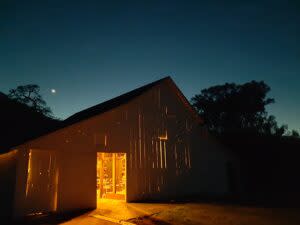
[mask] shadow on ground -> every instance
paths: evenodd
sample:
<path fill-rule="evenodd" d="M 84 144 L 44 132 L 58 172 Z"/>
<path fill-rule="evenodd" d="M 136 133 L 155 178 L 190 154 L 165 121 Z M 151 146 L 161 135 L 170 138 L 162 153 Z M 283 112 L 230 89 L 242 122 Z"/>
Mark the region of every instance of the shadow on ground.
<path fill-rule="evenodd" d="M 87 210 L 83 210 L 75 211 L 71 212 L 62 214 L 47 214 L 32 216 L 28 216 L 22 219 L 23 220 L 13 221 L 7 221 L 6 225 L 7 224 L 20 225 L 36 225 L 41 224 L 54 225 L 66 222 L 77 217 L 82 216 L 85 214 L 88 214 L 92 211 L 89 209 L 85 209 Z"/>
<path fill-rule="evenodd" d="M 147 216 L 145 216 L 131 219 L 127 220 L 128 222 L 133 223 L 139 225 L 171 225 L 171 223 L 151 217 L 151 215 Z"/>

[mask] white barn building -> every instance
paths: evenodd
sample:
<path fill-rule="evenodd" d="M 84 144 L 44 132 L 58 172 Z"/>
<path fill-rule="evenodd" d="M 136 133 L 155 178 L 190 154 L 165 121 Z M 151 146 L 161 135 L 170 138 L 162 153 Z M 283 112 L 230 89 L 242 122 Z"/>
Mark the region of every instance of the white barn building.
<path fill-rule="evenodd" d="M 30 214 L 48 212 L 60 212 L 97 207 L 97 199 L 102 198 L 120 199 L 128 202 L 155 199 L 165 199 L 197 194 L 213 196 L 224 196 L 230 194 L 232 182 L 228 172 L 228 164 L 234 163 L 234 158 L 227 150 L 208 134 L 201 119 L 170 77 L 166 77 L 105 102 L 77 113 L 65 120 L 62 126 L 53 131 L 14 148 L 14 152 L 16 159 L 16 179 L 13 210 L 15 217 L 20 217 Z"/>

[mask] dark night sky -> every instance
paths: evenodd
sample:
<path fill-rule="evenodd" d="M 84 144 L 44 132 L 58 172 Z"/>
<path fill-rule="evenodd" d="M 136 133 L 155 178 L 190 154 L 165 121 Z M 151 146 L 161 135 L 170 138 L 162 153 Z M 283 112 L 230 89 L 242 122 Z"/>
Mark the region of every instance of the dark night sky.
<path fill-rule="evenodd" d="M 78 111 L 170 74 L 188 99 L 204 88 L 227 82 L 247 82 L 253 80 L 263 80 L 273 88 L 269 95 L 277 102 L 268 108 L 269 112 L 275 115 L 280 123 L 287 123 L 290 129 L 300 129 L 300 6 L 299 1 L 263 1 L 206 1 L 158 1 L 110 1 L 54 1 L 24 1 L 0 0 L 0 91 L 7 93 L 8 89 L 24 84 L 35 83 L 40 85 L 43 96 L 57 117 L 64 118 Z M 56 88 L 57 94 L 51 94 L 51 88 Z"/>

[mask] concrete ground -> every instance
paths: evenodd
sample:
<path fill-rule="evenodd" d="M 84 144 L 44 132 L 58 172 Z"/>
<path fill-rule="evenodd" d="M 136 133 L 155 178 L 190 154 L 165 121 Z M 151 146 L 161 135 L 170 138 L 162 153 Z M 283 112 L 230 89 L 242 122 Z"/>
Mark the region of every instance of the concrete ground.
<path fill-rule="evenodd" d="M 98 204 L 98 209 L 91 212 L 90 216 L 96 218 L 110 218 L 120 224 L 124 224 L 124 222 L 129 222 L 135 224 L 144 225 L 226 225 L 278 225 L 300 225 L 300 209 L 294 208 L 272 208 L 248 207 L 235 205 L 194 203 L 171 203 L 167 204 L 157 203 L 127 203 L 114 200 L 101 200 Z"/>
<path fill-rule="evenodd" d="M 110 221 L 106 219 L 103 219 L 92 216 L 92 213 L 94 212 L 89 212 L 74 218 L 66 222 L 60 223 L 62 225 L 117 225 L 120 223 L 117 223 Z"/>
<path fill-rule="evenodd" d="M 109 200 L 101 199 L 101 201 L 98 201 L 98 206 L 96 210 L 91 211 L 67 221 L 59 224 L 64 225 L 73 225 L 77 224 L 82 225 L 111 225 L 118 224 L 129 225 L 133 225 L 137 223 L 137 220 L 143 220 L 143 223 L 138 224 L 149 224 L 146 220 L 147 216 L 152 222 L 150 224 L 158 224 L 153 222 L 157 222 L 156 219 L 151 218 L 150 217 L 160 213 L 171 207 L 170 204 L 131 203 L 127 203 L 122 201 L 114 200 Z M 158 223 L 161 224 L 165 223 Z"/>
<path fill-rule="evenodd" d="M 28 225 L 42 224 L 83 225 L 118 225 L 116 224 L 129 225 L 137 224 L 140 225 L 254 225 L 300 225 L 300 208 L 272 208 L 252 207 L 224 204 L 202 203 L 127 203 L 114 200 L 101 200 L 98 205 L 97 209 L 83 213 L 71 215 L 62 215 L 58 218 L 50 220 L 48 218 L 29 221 Z"/>
<path fill-rule="evenodd" d="M 110 221 L 106 218 L 105 219 L 99 218 L 92 216 L 94 210 L 81 210 L 79 211 L 66 213 L 64 214 L 45 214 L 29 216 L 24 218 L 25 219 L 14 221 L 5 221 L 1 220 L 0 224 L 3 225 L 57 225 L 61 224 L 66 225 L 100 225 L 116 225 L 120 224 Z"/>
<path fill-rule="evenodd" d="M 98 201 L 97 208 L 92 214 L 95 216 L 103 216 L 116 219 L 120 221 L 128 221 L 136 218 L 158 214 L 162 212 L 171 207 L 171 208 L 175 206 L 171 204 L 151 203 L 127 203 L 123 201 L 113 200 L 109 199 L 102 199 Z"/>

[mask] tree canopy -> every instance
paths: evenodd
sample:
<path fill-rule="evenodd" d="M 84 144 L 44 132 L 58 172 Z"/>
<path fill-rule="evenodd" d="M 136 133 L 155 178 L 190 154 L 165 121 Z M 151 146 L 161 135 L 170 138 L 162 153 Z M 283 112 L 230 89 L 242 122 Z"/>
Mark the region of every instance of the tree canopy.
<path fill-rule="evenodd" d="M 211 131 L 217 134 L 247 132 L 282 136 L 288 127 L 285 125 L 279 127 L 273 114 L 269 116 L 266 110 L 266 106 L 275 102 L 273 98 L 268 98 L 267 95 L 271 88 L 264 82 L 251 81 L 240 85 L 233 83 L 226 83 L 222 85 L 213 86 L 202 90 L 200 94 L 195 95 L 191 100 L 192 104 L 202 117 Z"/>
<path fill-rule="evenodd" d="M 45 115 L 45 116 L 49 116 L 53 115 L 51 110 L 47 105 L 40 93 L 40 88 L 38 85 L 34 84 L 27 84 L 29 85 L 19 86 L 14 89 L 10 89 L 9 92 L 8 97 L 19 102 L 27 105 L 32 108 L 36 111 Z"/>

